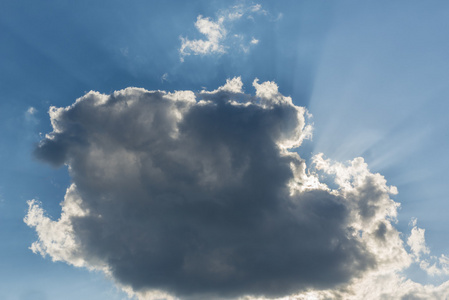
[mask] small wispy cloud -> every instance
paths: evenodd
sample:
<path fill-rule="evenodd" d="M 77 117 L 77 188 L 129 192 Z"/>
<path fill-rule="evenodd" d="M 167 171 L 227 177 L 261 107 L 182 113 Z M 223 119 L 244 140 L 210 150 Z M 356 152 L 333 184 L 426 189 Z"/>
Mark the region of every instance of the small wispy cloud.
<path fill-rule="evenodd" d="M 129 53 L 129 48 L 127 47 L 123 47 L 125 48 L 120 48 L 120 52 L 124 57 L 128 57 Z"/>
<path fill-rule="evenodd" d="M 161 82 L 163 82 L 167 81 L 169 76 L 168 73 L 164 73 L 161 77 Z"/>
<path fill-rule="evenodd" d="M 237 49 L 241 49 L 245 52 L 249 51 L 250 47 L 257 44 L 259 40 L 253 37 L 249 42 L 246 38 L 246 35 L 239 33 L 230 34 L 233 30 L 233 23 L 237 22 L 245 17 L 254 20 L 254 15 L 262 15 L 267 16 L 268 12 L 259 4 L 248 6 L 242 4 L 231 7 L 230 9 L 219 11 L 215 20 L 209 17 L 199 15 L 195 24 L 196 29 L 206 37 L 202 39 L 191 39 L 181 36 L 181 47 L 179 48 L 180 60 L 184 61 L 185 56 L 194 55 L 201 55 L 222 54 L 227 52 L 231 46 L 229 44 L 238 44 Z"/>
<path fill-rule="evenodd" d="M 25 117 L 26 122 L 31 123 L 37 123 L 38 121 L 35 115 L 37 113 L 37 109 L 31 106 L 25 111 L 24 115 L 24 119 Z"/>
<path fill-rule="evenodd" d="M 30 116 L 34 115 L 37 111 L 34 107 L 29 107 L 26 112 L 26 114 Z"/>

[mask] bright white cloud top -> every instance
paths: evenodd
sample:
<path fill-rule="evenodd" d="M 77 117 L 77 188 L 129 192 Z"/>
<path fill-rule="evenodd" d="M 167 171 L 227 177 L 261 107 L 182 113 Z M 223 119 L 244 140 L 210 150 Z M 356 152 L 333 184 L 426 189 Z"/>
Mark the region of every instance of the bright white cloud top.
<path fill-rule="evenodd" d="M 321 154 L 315 156 L 311 167 L 293 150 L 312 134 L 306 119 L 306 109 L 293 104 L 292 98 L 281 95 L 275 82 L 253 82 L 255 97 L 244 93 L 241 78 L 235 78 L 213 91 L 183 91 L 169 92 L 129 88 L 106 95 L 91 91 L 68 107 L 49 109 L 53 131 L 47 134 L 35 151 L 37 157 L 55 166 L 68 165 L 73 184 L 66 191 L 60 219 L 53 220 L 46 216 L 41 204 L 35 200 L 29 201 L 29 210 L 24 222 L 37 230 L 38 239 L 31 247 L 32 251 L 75 266 L 102 271 L 130 294 L 140 299 L 215 299 L 224 298 L 347 299 L 443 299 L 449 296 L 449 282 L 439 286 L 421 285 L 403 277 L 402 272 L 415 262 L 433 276 L 448 274 L 449 259 L 445 256 L 433 257 L 425 243 L 424 230 L 414 224 L 406 243 L 394 226 L 399 205 L 391 198 L 398 190 L 388 184 L 383 176 L 371 173 L 361 157 L 345 164 L 329 161 Z"/>

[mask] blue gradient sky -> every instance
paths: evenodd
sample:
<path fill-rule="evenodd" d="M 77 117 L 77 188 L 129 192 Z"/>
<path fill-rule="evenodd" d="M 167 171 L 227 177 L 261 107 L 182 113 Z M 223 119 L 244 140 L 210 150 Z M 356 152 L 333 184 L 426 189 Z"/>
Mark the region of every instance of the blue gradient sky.
<path fill-rule="evenodd" d="M 233 76 L 241 76 L 247 93 L 254 93 L 251 83 L 254 79 L 276 81 L 282 94 L 291 96 L 295 104 L 307 107 L 313 117 L 315 136 L 298 151 L 307 159 L 314 153 L 323 152 L 328 158 L 344 161 L 360 156 L 364 157 L 371 170 L 383 174 L 389 183 L 398 187 L 399 193 L 394 199 L 402 204 L 396 228 L 408 233 L 410 218 L 415 217 L 426 231 L 426 240 L 434 255 L 449 253 L 448 184 L 449 110 L 449 3 L 445 1 L 306 1 L 258 1 L 269 14 L 255 16 L 253 20 L 233 24 L 232 32 L 260 40 L 247 53 L 230 44 L 227 53 L 200 56 L 190 55 L 181 63 L 179 52 L 181 37 L 202 38 L 194 26 L 198 15 L 215 18 L 219 10 L 227 9 L 233 3 L 217 1 L 19 1 L 5 0 L 0 3 L 0 176 L 0 299 L 121 299 L 125 296 L 101 275 L 50 261 L 32 253 L 28 248 L 36 238 L 34 230 L 27 227 L 23 221 L 27 208 L 26 201 L 35 198 L 44 202 L 47 213 L 56 219 L 60 212 L 60 204 L 70 180 L 66 168 L 56 169 L 35 160 L 31 153 L 41 134 L 52 131 L 47 112 L 50 105 L 67 106 L 90 89 L 107 93 L 130 86 L 142 87 L 151 90 L 214 89 Z M 423 275 L 410 271 L 411 275 L 424 282 L 431 280 Z"/>

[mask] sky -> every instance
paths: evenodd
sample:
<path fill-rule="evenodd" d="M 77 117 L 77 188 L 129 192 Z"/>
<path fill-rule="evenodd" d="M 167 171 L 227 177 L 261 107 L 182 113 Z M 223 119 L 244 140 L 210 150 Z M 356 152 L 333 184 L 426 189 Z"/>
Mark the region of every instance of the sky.
<path fill-rule="evenodd" d="M 448 187 L 449 107 L 449 4 L 445 1 L 151 1 L 4 1 L 0 2 L 0 276 L 0 298 L 7 300 L 106 299 L 401 299 L 449 299 L 449 204 Z"/>

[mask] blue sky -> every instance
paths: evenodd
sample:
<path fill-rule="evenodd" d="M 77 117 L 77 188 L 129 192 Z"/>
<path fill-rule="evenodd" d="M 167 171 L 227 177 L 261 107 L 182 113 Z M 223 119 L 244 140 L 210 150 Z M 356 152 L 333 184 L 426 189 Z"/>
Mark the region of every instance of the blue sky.
<path fill-rule="evenodd" d="M 123 299 L 127 297 L 99 272 L 92 272 L 36 255 L 28 248 L 36 239 L 36 231 L 23 222 L 28 209 L 27 200 L 34 199 L 41 201 L 47 215 L 56 221 L 61 213 L 61 202 L 71 181 L 66 166 L 54 168 L 32 156 L 36 145 L 52 128 L 48 114 L 49 106 L 66 107 L 91 90 L 106 94 L 129 87 L 168 91 L 183 90 L 214 90 L 231 78 L 240 76 L 245 94 L 256 94 L 252 81 L 258 77 L 260 82 L 275 81 L 282 95 L 290 96 L 296 106 L 304 106 L 312 114 L 313 138 L 305 141 L 297 151 L 309 164 L 313 155 L 322 152 L 326 158 L 343 162 L 362 156 L 372 172 L 382 174 L 390 185 L 397 186 L 399 193 L 392 198 L 401 204 L 394 227 L 401 233 L 406 249 L 412 218 L 417 218 L 419 228 L 425 228 L 425 240 L 432 255 L 449 254 L 449 223 L 446 212 L 449 208 L 447 191 L 449 160 L 445 157 L 449 144 L 449 119 L 445 116 L 448 108 L 449 52 L 449 4 L 444 1 L 367 1 L 361 4 L 350 1 L 269 1 L 247 2 L 197 1 L 49 1 L 43 2 L 5 0 L 0 5 L 0 122 L 2 130 L 0 136 L 0 290 L 0 299 Z M 226 30 L 226 35 L 216 39 L 219 48 L 196 53 L 191 46 L 187 56 L 180 52 L 183 41 L 208 40 L 195 26 L 199 15 Z M 446 276 L 430 276 L 414 264 L 404 273 L 417 282 L 438 284 L 447 280 Z M 228 17 L 239 4 L 241 17 Z"/>

